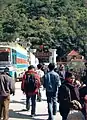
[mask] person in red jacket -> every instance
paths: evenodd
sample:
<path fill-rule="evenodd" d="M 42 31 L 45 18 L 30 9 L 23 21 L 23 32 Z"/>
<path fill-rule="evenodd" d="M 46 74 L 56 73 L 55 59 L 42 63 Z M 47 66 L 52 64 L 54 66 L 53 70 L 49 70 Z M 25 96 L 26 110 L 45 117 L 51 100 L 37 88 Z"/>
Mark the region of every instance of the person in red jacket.
<path fill-rule="evenodd" d="M 30 108 L 30 97 L 31 99 L 32 105 L 31 108 L 32 106 L 31 111 L 31 116 L 32 118 L 35 114 L 36 104 L 36 96 L 38 93 L 38 89 L 39 89 L 41 84 L 40 81 L 40 77 L 35 70 L 34 66 L 32 65 L 31 64 L 28 68 L 28 72 L 27 70 L 23 76 L 22 81 L 21 88 L 24 94 L 25 92 L 26 96 L 26 109 L 29 110 Z M 31 91 L 26 90 L 25 85 L 26 80 L 27 78 L 27 74 L 32 75 L 33 74 L 35 78 L 35 83 L 36 81 L 37 86 L 33 92 L 33 90 Z"/>

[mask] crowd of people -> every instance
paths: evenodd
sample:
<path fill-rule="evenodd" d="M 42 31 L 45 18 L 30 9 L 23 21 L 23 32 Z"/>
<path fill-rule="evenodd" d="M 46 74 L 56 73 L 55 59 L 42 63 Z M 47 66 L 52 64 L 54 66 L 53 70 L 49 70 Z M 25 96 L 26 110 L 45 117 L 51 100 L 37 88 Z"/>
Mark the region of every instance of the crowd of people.
<path fill-rule="evenodd" d="M 55 68 L 55 64 L 53 63 L 51 63 L 47 66 L 49 67 L 45 70 L 42 65 L 43 64 L 38 64 L 37 67 L 37 69 L 32 65 L 29 66 L 27 71 L 25 71 L 25 72 L 22 79 L 21 89 L 26 96 L 26 109 L 27 111 L 30 110 L 30 101 L 31 103 L 31 117 L 34 117 L 36 114 L 36 101 L 42 102 L 41 87 L 46 90 L 46 94 L 48 107 L 48 120 L 54 120 L 54 116 L 56 115 L 57 111 L 57 101 L 59 104 L 59 110 L 61 117 L 62 115 L 62 120 L 87 120 L 87 63 L 85 63 L 85 70 L 84 70 L 82 78 L 78 79 L 77 78 L 73 71 L 74 70 L 65 70 L 65 66 L 62 64 L 58 67 L 60 68 Z M 0 75 L 0 120 L 3 115 L 3 120 L 8 120 L 8 115 L 10 99 L 10 94 L 13 94 L 14 96 L 15 90 L 15 85 L 11 77 L 8 73 L 9 73 L 9 69 L 7 68 L 5 68 L 3 73 L 1 74 Z"/>

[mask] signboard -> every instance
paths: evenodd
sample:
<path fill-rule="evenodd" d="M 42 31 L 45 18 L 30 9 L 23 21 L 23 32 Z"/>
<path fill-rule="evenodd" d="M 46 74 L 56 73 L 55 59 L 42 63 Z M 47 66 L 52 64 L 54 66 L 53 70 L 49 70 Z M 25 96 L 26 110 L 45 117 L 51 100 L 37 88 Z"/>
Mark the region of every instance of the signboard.
<path fill-rule="evenodd" d="M 41 52 L 37 51 L 35 54 L 36 57 L 39 58 L 46 58 L 53 55 L 52 54 L 51 52 Z"/>

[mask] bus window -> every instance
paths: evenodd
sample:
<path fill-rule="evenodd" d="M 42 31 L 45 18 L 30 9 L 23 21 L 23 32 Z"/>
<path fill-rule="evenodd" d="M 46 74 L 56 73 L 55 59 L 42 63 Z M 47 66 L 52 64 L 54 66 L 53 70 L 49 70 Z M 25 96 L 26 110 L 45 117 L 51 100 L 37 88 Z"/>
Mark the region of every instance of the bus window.
<path fill-rule="evenodd" d="M 12 49 L 12 63 L 15 64 L 16 64 L 16 50 Z"/>
<path fill-rule="evenodd" d="M 12 57 L 12 63 L 15 64 L 16 64 L 16 56 L 14 54 Z"/>
<path fill-rule="evenodd" d="M 7 52 L 0 52 L 0 61 L 8 61 L 8 57 L 9 53 Z"/>

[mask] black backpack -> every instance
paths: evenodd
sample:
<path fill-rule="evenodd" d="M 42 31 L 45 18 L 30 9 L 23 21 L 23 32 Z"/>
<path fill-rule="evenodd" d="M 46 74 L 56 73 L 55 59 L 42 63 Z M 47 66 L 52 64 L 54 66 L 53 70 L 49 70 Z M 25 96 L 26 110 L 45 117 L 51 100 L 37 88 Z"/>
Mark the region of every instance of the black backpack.
<path fill-rule="evenodd" d="M 37 81 L 34 74 L 32 74 L 26 73 L 26 77 L 24 87 L 24 91 L 27 92 L 34 92 L 37 87 Z"/>

